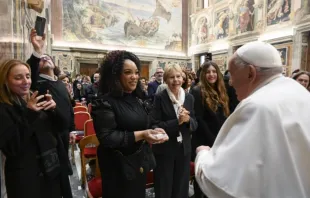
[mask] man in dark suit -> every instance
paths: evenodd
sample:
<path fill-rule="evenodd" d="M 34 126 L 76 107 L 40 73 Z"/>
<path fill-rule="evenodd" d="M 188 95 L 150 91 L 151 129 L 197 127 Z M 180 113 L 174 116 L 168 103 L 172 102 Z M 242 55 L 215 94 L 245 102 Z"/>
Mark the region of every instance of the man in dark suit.
<path fill-rule="evenodd" d="M 156 93 L 156 91 L 159 85 L 163 83 L 163 76 L 164 72 L 162 68 L 160 67 L 159 66 L 156 70 L 155 75 L 154 73 L 155 79 L 155 81 L 149 83 L 148 86 L 148 90 L 147 88 L 148 94 L 148 96 L 153 102 L 154 96 Z"/>

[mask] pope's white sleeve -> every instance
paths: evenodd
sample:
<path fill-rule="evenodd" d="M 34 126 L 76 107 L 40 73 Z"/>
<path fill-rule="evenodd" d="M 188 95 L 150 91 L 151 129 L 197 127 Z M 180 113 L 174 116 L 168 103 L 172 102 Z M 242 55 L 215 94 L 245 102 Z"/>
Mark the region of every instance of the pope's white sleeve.
<path fill-rule="evenodd" d="M 205 168 L 204 167 L 205 164 L 212 161 L 212 156 L 211 156 L 209 151 L 205 150 L 201 150 L 197 155 L 195 161 L 195 176 L 196 180 L 199 185 L 200 188 L 204 194 L 211 198 L 233 198 L 233 197 L 229 195 L 223 190 L 218 187 L 211 181 L 207 178 L 205 173 L 204 172 L 208 170 Z"/>

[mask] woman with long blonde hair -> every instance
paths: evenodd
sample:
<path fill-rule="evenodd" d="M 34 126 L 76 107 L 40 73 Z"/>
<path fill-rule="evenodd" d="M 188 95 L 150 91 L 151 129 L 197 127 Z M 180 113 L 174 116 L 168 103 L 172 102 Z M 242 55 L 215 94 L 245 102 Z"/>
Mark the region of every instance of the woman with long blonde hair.
<path fill-rule="evenodd" d="M 191 90 L 191 94 L 194 96 L 195 100 L 194 106 L 196 118 L 198 123 L 198 128 L 192 136 L 192 159 L 195 159 L 196 153 L 195 151 L 198 146 L 204 145 L 212 147 L 212 146 L 221 127 L 230 113 L 229 108 L 229 99 L 226 90 L 222 74 L 217 64 L 211 61 L 206 61 L 201 67 L 200 77 L 200 81 L 198 85 Z M 202 197 L 204 196 L 196 182 L 194 183 L 195 197 Z"/>

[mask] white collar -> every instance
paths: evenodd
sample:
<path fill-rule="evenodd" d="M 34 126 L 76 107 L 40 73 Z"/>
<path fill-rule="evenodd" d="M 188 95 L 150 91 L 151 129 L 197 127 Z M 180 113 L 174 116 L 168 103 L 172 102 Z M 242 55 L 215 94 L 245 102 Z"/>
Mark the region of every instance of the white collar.
<path fill-rule="evenodd" d="M 185 92 L 183 88 L 181 86 L 178 94 L 179 95 L 178 100 L 176 98 L 169 88 L 168 85 L 166 89 L 168 94 L 168 95 L 170 99 L 173 104 L 177 117 L 179 117 L 179 111 L 180 107 L 182 107 L 184 103 L 185 99 Z"/>
<path fill-rule="evenodd" d="M 58 80 L 57 76 L 54 75 L 54 78 L 48 75 L 44 74 L 39 74 L 39 76 L 48 80 L 53 81 L 57 81 Z"/>
<path fill-rule="evenodd" d="M 268 84 L 275 79 L 280 77 L 284 75 L 281 74 L 276 74 L 278 75 L 275 75 L 269 78 L 261 83 L 253 90 L 249 96 L 256 92 L 257 91 L 261 88 Z"/>

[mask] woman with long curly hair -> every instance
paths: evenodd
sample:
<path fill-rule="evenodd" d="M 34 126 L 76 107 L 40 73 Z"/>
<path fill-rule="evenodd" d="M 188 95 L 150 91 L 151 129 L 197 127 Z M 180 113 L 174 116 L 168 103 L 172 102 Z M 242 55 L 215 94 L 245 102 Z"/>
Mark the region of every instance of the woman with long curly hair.
<path fill-rule="evenodd" d="M 137 56 L 130 52 L 126 51 L 111 51 L 105 58 L 101 67 L 98 98 L 92 102 L 92 115 L 94 122 L 95 131 L 100 144 L 98 148 L 98 157 L 102 180 L 103 197 L 112 198 L 145 198 L 145 188 L 147 176 L 147 172 L 155 167 L 154 157 L 148 143 L 163 143 L 169 139 L 164 130 L 159 128 L 150 129 L 150 122 L 148 122 L 148 116 L 143 101 L 144 93 L 140 85 L 139 77 L 140 67 L 140 61 Z"/>
<path fill-rule="evenodd" d="M 193 159 L 195 159 L 196 153 L 195 151 L 198 146 L 205 145 L 212 147 L 212 146 L 221 127 L 226 119 L 230 115 L 229 106 L 229 99 L 226 90 L 222 74 L 217 64 L 211 61 L 206 61 L 201 67 L 200 78 L 199 76 L 200 81 L 197 86 L 192 89 L 191 92 L 195 99 L 194 110 L 195 108 L 195 113 L 198 124 L 198 128 L 192 136 L 192 151 Z M 204 196 L 196 182 L 194 184 L 195 193 L 195 197 L 202 197 Z"/>

